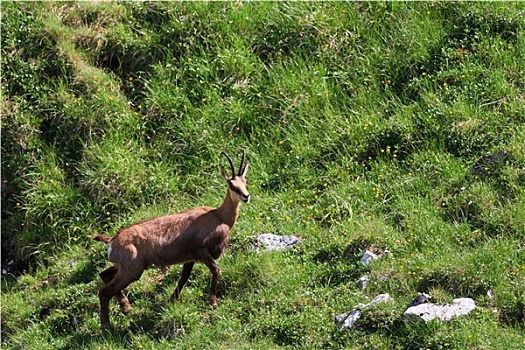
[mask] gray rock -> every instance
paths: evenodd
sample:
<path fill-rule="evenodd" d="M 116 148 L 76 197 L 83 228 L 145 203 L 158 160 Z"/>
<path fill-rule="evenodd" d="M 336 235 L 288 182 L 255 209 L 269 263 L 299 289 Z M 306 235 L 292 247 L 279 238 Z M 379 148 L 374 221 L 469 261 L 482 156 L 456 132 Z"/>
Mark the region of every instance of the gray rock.
<path fill-rule="evenodd" d="M 424 303 L 428 303 L 431 298 L 431 296 L 425 293 L 421 293 L 421 294 L 415 297 L 411 302 L 409 306 L 410 307 L 416 306 Z"/>
<path fill-rule="evenodd" d="M 476 308 L 474 300 L 467 298 L 457 298 L 459 299 L 454 299 L 452 304 L 438 305 L 430 303 L 425 303 L 410 307 L 404 312 L 404 316 L 409 320 L 421 320 L 427 322 L 437 318 L 438 320 L 445 321 L 449 321 L 454 317 L 468 314 Z"/>
<path fill-rule="evenodd" d="M 378 280 L 382 282 L 385 282 L 389 280 L 389 276 L 384 274 L 385 275 L 380 275 L 378 276 Z"/>
<path fill-rule="evenodd" d="M 361 315 L 361 311 L 357 309 L 355 309 L 348 315 L 340 325 L 339 327 L 339 331 L 342 332 L 347 329 L 351 329 L 354 325 Z"/>
<path fill-rule="evenodd" d="M 367 274 L 359 278 L 356 283 L 357 283 L 358 286 L 361 287 L 362 290 L 366 289 L 368 283 L 371 279 L 371 276 Z"/>
<path fill-rule="evenodd" d="M 376 297 L 370 302 L 366 304 L 358 304 L 357 307 L 348 314 L 343 314 L 335 316 L 335 320 L 336 324 L 340 324 L 339 327 L 339 331 L 344 331 L 344 330 L 353 328 L 354 325 L 361 315 L 361 310 L 365 309 L 371 306 L 376 304 L 393 300 L 389 294 L 381 294 Z"/>
<path fill-rule="evenodd" d="M 281 236 L 269 233 L 257 235 L 256 241 L 253 246 L 253 249 L 256 251 L 264 250 L 265 251 L 280 250 L 292 248 L 298 244 L 300 240 L 297 236 Z"/>
<path fill-rule="evenodd" d="M 379 257 L 379 256 L 367 250 L 365 252 L 360 260 L 361 262 L 365 264 L 369 264 L 373 261 L 378 259 Z"/>

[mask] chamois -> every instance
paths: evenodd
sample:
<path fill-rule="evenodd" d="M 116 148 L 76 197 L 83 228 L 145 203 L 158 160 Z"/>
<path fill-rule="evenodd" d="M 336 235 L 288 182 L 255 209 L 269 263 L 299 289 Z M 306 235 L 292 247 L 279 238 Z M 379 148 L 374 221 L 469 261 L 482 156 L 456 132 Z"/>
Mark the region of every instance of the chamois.
<path fill-rule="evenodd" d="M 105 329 L 110 327 L 109 314 L 109 300 L 115 298 L 124 314 L 130 313 L 130 304 L 128 299 L 122 292 L 130 283 L 139 279 L 146 268 L 150 266 L 165 267 L 176 264 L 184 264 L 176 289 L 169 300 L 176 300 L 185 284 L 188 280 L 195 262 L 201 262 L 210 269 L 212 277 L 208 300 L 211 306 L 217 307 L 217 287 L 220 271 L 216 261 L 223 253 L 229 244 L 230 231 L 238 218 L 240 203 L 249 203 L 250 195 L 247 190 L 246 174 L 248 170 L 248 164 L 244 165 L 245 150 L 237 174 L 229 156 L 223 152 L 231 167 L 231 178 L 221 165 L 221 174 L 228 186 L 227 193 L 221 205 L 215 208 L 205 206 L 192 209 L 179 213 L 155 218 L 137 223 L 122 229 L 113 238 L 98 234 L 92 238 L 109 244 L 108 259 L 114 265 L 99 274 L 105 285 L 99 290 L 101 328 Z"/>

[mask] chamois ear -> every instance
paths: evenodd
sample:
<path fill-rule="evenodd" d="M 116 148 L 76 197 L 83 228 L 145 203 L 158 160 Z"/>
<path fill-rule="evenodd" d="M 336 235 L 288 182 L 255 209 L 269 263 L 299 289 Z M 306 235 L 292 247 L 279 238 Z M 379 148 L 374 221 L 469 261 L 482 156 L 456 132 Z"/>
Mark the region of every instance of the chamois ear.
<path fill-rule="evenodd" d="M 249 164 L 247 163 L 242 170 L 240 174 L 240 176 L 245 178 L 249 168 Z"/>
<path fill-rule="evenodd" d="M 225 168 L 223 167 L 225 166 L 221 166 L 221 175 L 226 182 L 230 181 L 231 179 L 226 172 Z"/>

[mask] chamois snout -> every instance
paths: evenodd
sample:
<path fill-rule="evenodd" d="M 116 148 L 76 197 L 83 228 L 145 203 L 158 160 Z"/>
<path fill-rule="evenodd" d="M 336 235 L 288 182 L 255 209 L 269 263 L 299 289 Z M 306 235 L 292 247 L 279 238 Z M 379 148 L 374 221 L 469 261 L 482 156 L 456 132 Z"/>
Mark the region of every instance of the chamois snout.
<path fill-rule="evenodd" d="M 246 194 L 241 194 L 239 195 L 240 201 L 242 201 L 244 203 L 249 203 L 250 198 L 250 194 L 248 193 L 244 193 Z"/>

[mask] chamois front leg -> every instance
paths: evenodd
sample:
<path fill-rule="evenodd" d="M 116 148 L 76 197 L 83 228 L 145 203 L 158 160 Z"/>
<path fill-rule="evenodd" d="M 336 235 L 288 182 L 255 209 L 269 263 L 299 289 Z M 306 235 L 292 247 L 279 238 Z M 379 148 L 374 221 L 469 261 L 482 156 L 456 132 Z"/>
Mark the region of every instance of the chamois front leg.
<path fill-rule="evenodd" d="M 180 279 L 179 278 L 178 284 L 174 292 L 170 298 L 171 301 L 177 300 L 179 297 L 181 291 L 188 280 L 195 262 L 188 262 L 183 265 L 183 268 Z"/>
<path fill-rule="evenodd" d="M 217 296 L 217 290 L 218 280 L 220 276 L 220 270 L 214 259 L 210 256 L 209 256 L 202 262 L 210 269 L 212 276 L 211 284 L 209 293 L 208 298 L 209 304 L 213 307 L 218 307 Z"/>

